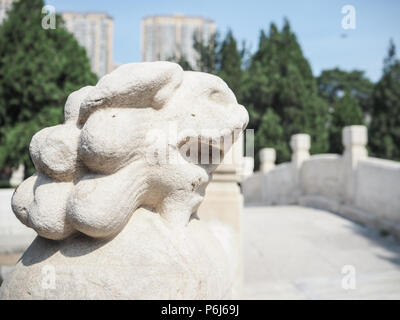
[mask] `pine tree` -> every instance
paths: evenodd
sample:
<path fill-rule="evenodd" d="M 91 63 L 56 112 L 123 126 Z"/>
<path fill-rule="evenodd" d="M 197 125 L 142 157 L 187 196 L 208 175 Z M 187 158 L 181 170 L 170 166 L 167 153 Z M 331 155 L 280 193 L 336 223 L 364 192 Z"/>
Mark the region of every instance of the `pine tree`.
<path fill-rule="evenodd" d="M 217 32 L 212 34 L 208 40 L 202 38 L 199 33 L 195 33 L 193 37 L 193 48 L 197 53 L 198 57 L 196 66 L 193 66 L 193 69 L 204 72 L 215 74 L 217 73 L 218 55 L 218 49 L 220 44 L 219 41 L 219 33 Z"/>
<path fill-rule="evenodd" d="M 328 148 L 328 135 L 327 131 L 328 115 L 328 107 L 325 101 L 318 96 L 316 82 L 309 64 L 305 58 L 294 34 L 290 28 L 289 22 L 285 21 L 283 28 L 280 32 L 275 25 L 271 24 L 268 36 L 261 30 L 258 49 L 252 58 L 248 73 L 245 77 L 244 92 L 244 105 L 248 106 L 251 119 L 249 127 L 255 129 L 255 136 L 262 124 L 264 114 L 270 107 L 280 117 L 284 131 L 284 140 L 289 143 L 291 135 L 298 133 L 309 133 L 312 139 L 311 152 L 316 153 L 326 152 Z M 281 160 L 289 160 L 289 155 L 283 155 Z"/>
<path fill-rule="evenodd" d="M 176 55 L 174 55 L 167 59 L 167 61 L 174 62 L 180 65 L 184 71 L 193 71 L 193 67 L 184 55 L 183 55 L 178 58 L 177 59 Z"/>
<path fill-rule="evenodd" d="M 329 136 L 330 152 L 335 153 L 343 153 L 342 136 L 342 131 L 343 127 L 351 125 L 363 125 L 364 123 L 362 110 L 355 97 L 347 90 L 343 97 L 335 101 L 334 110 L 332 115 L 330 128 L 329 132 Z"/>
<path fill-rule="evenodd" d="M 56 29 L 42 29 L 42 9 L 44 5 L 43 0 L 21 0 L 14 3 L 8 17 L 0 27 L 0 168 L 9 167 L 14 167 L 23 162 L 28 169 L 28 173 L 32 172 L 33 167 L 29 157 L 28 149 L 31 138 L 34 133 L 44 127 L 53 125 L 62 121 L 63 106 L 69 93 L 83 86 L 96 83 L 97 77 L 90 71 L 90 64 L 85 51 L 68 31 L 63 27 L 61 17 L 56 15 Z"/>
<path fill-rule="evenodd" d="M 260 125 L 261 119 L 266 110 L 272 103 L 270 99 L 270 79 L 266 73 L 265 66 L 267 62 L 267 43 L 268 39 L 264 31 L 261 29 L 259 40 L 259 45 L 258 49 L 251 58 L 247 69 L 243 75 L 242 91 L 243 95 L 244 103 L 249 113 L 249 126 L 247 127 L 257 130 Z M 270 28 L 276 28 L 273 24 Z"/>
<path fill-rule="evenodd" d="M 276 160 L 278 163 L 290 157 L 290 151 L 288 145 L 285 140 L 283 128 L 281 122 L 281 118 L 276 114 L 272 108 L 269 108 L 264 114 L 261 120 L 261 124 L 255 136 L 255 148 L 257 151 L 255 159 L 255 166 L 258 167 L 259 161 L 259 150 L 263 148 L 270 147 L 276 149 Z"/>
<path fill-rule="evenodd" d="M 240 92 L 243 72 L 242 67 L 242 57 L 241 53 L 238 48 L 236 40 L 233 35 L 232 31 L 229 30 L 219 49 L 218 56 L 218 70 L 217 74 L 227 83 L 230 88 L 235 94 L 238 100 L 241 101 Z"/>
<path fill-rule="evenodd" d="M 196 70 L 216 74 L 224 80 L 235 94 L 238 100 L 241 101 L 241 91 L 242 79 L 244 71 L 242 67 L 244 57 L 247 51 L 244 42 L 241 49 L 238 48 L 237 42 L 233 35 L 232 31 L 228 30 L 227 34 L 222 42 L 219 41 L 219 33 L 217 32 L 211 36 L 207 42 L 202 39 L 198 33 L 195 33 L 193 47 L 197 54 L 198 58 L 195 66 L 192 66 L 185 60 L 170 59 L 180 64 L 184 70 Z"/>
<path fill-rule="evenodd" d="M 391 41 L 389 48 L 388 56 L 385 58 L 383 74 L 379 82 L 375 85 L 372 100 L 372 121 L 370 126 L 369 137 L 370 141 L 369 145 L 373 156 L 396 160 L 400 161 L 400 61 L 396 58 L 395 51 L 395 44 Z"/>
<path fill-rule="evenodd" d="M 319 93 L 332 107 L 341 97 L 346 91 L 353 96 L 361 107 L 364 115 L 370 114 L 371 104 L 371 97 L 373 89 L 373 83 L 367 78 L 365 76 L 363 71 L 356 70 L 349 72 L 335 68 L 336 69 L 324 70 L 317 79 Z"/>

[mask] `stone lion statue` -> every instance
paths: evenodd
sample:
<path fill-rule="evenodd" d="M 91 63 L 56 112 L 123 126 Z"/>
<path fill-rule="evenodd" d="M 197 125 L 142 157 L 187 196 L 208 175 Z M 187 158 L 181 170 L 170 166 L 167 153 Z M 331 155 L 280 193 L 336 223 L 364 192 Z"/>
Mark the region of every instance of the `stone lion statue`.
<path fill-rule="evenodd" d="M 37 232 L 39 236 L 28 249 L 0 290 L 0 298 L 129 298 L 228 298 L 231 281 L 225 271 L 228 267 L 221 247 L 216 239 L 196 215 L 212 173 L 218 164 L 211 161 L 198 161 L 208 152 L 222 157 L 231 145 L 223 143 L 245 128 L 248 121 L 248 114 L 244 107 L 238 104 L 233 93 L 219 77 L 204 73 L 183 71 L 179 65 L 169 62 L 128 63 L 100 79 L 96 86 L 83 87 L 69 96 L 64 108 L 65 120 L 63 124 L 43 129 L 33 136 L 29 150 L 37 172 L 22 183 L 16 190 L 12 199 L 12 209 L 20 221 Z M 51 281 L 51 273 L 44 281 L 43 268 L 54 272 L 54 287 Z"/>

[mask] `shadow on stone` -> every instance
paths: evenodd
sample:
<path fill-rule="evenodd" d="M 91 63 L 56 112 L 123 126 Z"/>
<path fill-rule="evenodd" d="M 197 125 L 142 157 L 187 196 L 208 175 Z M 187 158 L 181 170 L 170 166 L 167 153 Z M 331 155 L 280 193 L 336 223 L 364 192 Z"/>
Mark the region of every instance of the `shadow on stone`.
<path fill-rule="evenodd" d="M 83 234 L 79 233 L 73 237 L 71 237 L 63 241 L 64 243 L 60 249 L 60 253 L 64 256 L 69 257 L 74 257 L 83 256 L 92 252 L 95 251 L 111 241 L 115 236 L 110 238 L 102 239 L 98 239 L 92 238 Z"/>
<path fill-rule="evenodd" d="M 21 257 L 18 262 L 22 262 L 23 266 L 30 266 L 41 262 L 52 256 L 54 254 L 59 250 L 60 243 L 57 241 L 47 239 L 37 236 Z M 45 250 L 37 250 L 37 248 L 45 248 Z"/>
<path fill-rule="evenodd" d="M 37 236 L 19 260 L 25 266 L 30 266 L 43 261 L 54 255 L 58 250 L 64 257 L 76 257 L 85 255 L 94 251 L 101 247 L 113 239 L 114 238 L 102 239 L 94 239 L 82 234 L 77 234 L 65 240 L 59 241 L 46 239 L 39 236 Z"/>
<path fill-rule="evenodd" d="M 389 256 L 381 254 L 374 254 L 380 259 L 385 260 L 393 263 L 396 267 L 400 269 L 400 241 L 390 234 L 386 235 L 380 231 L 380 232 L 370 227 L 356 223 L 350 226 L 346 227 L 350 229 L 355 233 L 360 235 L 367 239 L 370 243 L 382 247 L 390 252 L 393 256 Z"/>

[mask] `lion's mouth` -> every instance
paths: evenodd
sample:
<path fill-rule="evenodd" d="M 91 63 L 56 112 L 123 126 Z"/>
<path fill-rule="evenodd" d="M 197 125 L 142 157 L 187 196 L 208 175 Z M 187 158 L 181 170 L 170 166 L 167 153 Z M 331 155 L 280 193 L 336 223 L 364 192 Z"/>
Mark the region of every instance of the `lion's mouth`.
<path fill-rule="evenodd" d="M 222 163 L 224 156 L 229 150 L 237 139 L 238 134 L 233 130 L 228 130 L 226 134 L 222 134 L 218 136 L 209 136 L 205 135 L 193 136 L 189 136 L 182 140 L 178 146 L 181 156 L 190 163 L 201 166 L 209 172 L 213 171 L 216 167 Z"/>

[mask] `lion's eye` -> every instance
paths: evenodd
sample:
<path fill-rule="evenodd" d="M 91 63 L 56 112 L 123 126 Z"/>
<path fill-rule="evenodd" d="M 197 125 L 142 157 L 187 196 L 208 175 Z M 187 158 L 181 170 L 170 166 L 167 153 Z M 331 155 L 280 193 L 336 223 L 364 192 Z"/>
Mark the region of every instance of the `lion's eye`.
<path fill-rule="evenodd" d="M 222 94 L 222 92 L 218 90 L 215 90 L 215 89 L 210 92 L 210 97 L 217 97 Z"/>
<path fill-rule="evenodd" d="M 217 90 L 212 90 L 210 94 L 210 99 L 214 101 L 219 103 L 224 102 L 227 98 L 225 94 L 221 91 Z"/>
<path fill-rule="evenodd" d="M 212 89 L 208 97 L 214 102 L 225 105 L 229 104 L 234 103 L 236 102 L 234 96 L 232 98 L 232 95 L 228 91 L 216 89 Z"/>

